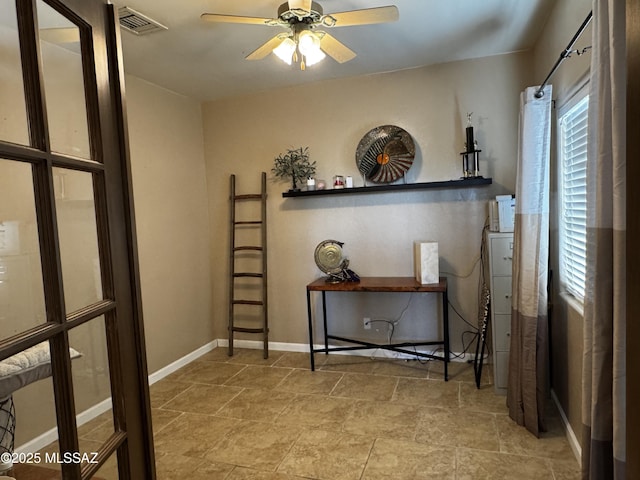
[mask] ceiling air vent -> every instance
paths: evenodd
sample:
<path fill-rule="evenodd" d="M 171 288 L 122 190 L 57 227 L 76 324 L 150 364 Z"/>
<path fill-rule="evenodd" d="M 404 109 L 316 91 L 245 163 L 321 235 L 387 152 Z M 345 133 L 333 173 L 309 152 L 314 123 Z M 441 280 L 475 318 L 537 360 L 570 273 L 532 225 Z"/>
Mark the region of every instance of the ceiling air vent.
<path fill-rule="evenodd" d="M 132 9 L 126 6 L 118 9 L 120 26 L 128 31 L 138 35 L 147 34 L 163 30 L 167 30 L 167 27 Z"/>

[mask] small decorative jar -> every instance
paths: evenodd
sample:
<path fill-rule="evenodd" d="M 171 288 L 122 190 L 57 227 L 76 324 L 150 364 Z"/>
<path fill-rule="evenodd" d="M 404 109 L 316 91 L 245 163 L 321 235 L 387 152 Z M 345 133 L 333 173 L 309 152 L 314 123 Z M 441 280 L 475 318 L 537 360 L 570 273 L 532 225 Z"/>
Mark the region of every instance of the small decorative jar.
<path fill-rule="evenodd" d="M 314 178 L 309 177 L 307 180 L 307 189 L 308 191 L 312 191 L 316 190 L 316 182 Z"/>

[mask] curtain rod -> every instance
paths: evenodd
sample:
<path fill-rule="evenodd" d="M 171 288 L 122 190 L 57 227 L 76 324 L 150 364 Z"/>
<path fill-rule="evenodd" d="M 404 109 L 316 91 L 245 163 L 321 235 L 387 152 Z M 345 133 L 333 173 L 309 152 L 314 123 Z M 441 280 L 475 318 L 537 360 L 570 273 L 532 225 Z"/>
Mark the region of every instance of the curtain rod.
<path fill-rule="evenodd" d="M 544 94 L 543 90 L 551 77 L 553 75 L 564 59 L 569 58 L 572 53 L 583 54 L 589 47 L 587 47 L 581 51 L 574 51 L 573 48 L 574 44 L 584 31 L 592 19 L 592 12 L 591 10 L 578 30 L 569 43 L 567 47 L 560 55 L 552 69 L 534 95 L 537 98 L 542 98 Z"/>

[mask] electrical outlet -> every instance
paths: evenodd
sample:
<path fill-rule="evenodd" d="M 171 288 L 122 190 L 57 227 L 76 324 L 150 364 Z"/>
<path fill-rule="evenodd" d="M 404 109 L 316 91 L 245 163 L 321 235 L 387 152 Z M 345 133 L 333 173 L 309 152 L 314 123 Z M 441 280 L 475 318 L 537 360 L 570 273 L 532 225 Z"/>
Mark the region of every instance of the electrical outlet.
<path fill-rule="evenodd" d="M 363 328 L 366 329 L 371 329 L 371 325 L 370 318 L 368 317 L 364 317 L 363 320 Z"/>

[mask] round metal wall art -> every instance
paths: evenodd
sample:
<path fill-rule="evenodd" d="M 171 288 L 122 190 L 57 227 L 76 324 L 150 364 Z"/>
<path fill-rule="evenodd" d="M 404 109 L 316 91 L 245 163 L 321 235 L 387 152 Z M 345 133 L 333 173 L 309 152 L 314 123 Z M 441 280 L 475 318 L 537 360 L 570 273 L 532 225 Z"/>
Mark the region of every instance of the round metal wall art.
<path fill-rule="evenodd" d="M 359 170 L 366 179 L 376 183 L 390 183 L 404 176 L 413 163 L 415 155 L 415 146 L 411 135 L 402 128 L 392 125 L 384 125 L 373 129 L 363 136 L 356 149 L 356 163 Z"/>

